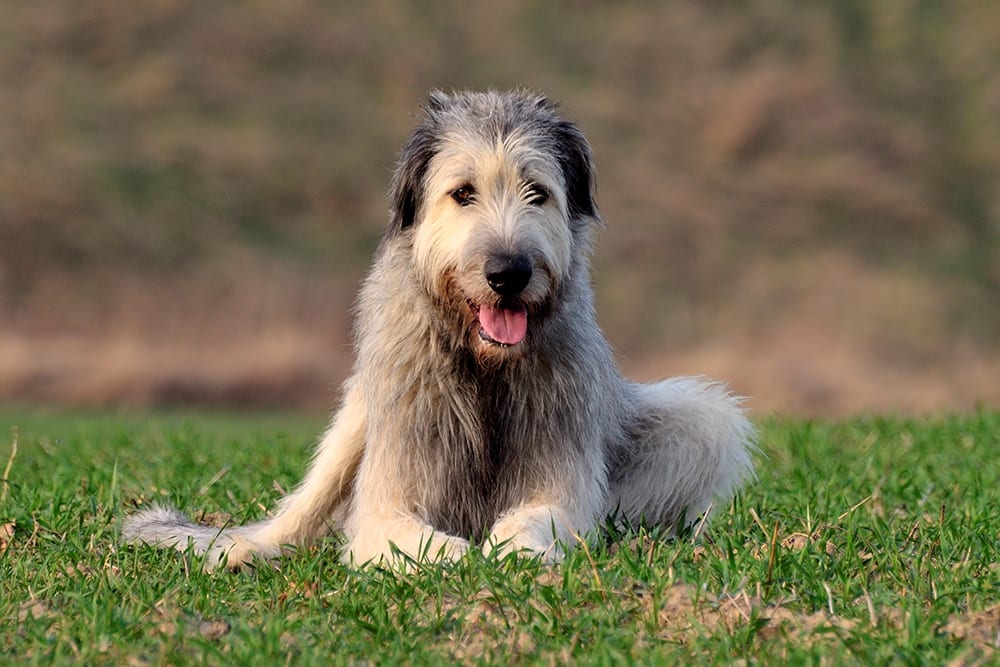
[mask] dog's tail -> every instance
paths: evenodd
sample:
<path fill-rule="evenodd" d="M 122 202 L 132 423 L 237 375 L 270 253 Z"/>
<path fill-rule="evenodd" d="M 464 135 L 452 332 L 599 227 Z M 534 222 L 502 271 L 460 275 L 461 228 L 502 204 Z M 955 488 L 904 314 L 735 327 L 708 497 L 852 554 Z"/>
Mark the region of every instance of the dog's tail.
<path fill-rule="evenodd" d="M 190 548 L 196 553 L 206 555 L 206 568 L 210 569 L 224 563 L 233 568 L 241 567 L 256 555 L 263 558 L 270 558 L 277 555 L 281 545 L 270 547 L 244 539 L 243 534 L 254 534 L 263 523 L 231 528 L 218 528 L 194 523 L 185 515 L 172 507 L 152 506 L 126 518 L 122 527 L 122 540 L 127 543 L 140 543 L 164 547 L 173 547 L 180 551 Z"/>
<path fill-rule="evenodd" d="M 364 449 L 365 415 L 357 392 L 348 389 L 344 402 L 319 444 L 310 469 L 298 488 L 283 499 L 276 514 L 266 520 L 244 526 L 217 528 L 193 523 L 182 513 L 170 507 L 152 506 L 126 518 L 122 528 L 122 540 L 128 543 L 142 543 L 185 551 L 190 547 L 197 553 L 206 555 L 206 568 L 212 568 L 224 564 L 231 568 L 240 568 L 256 557 L 270 559 L 280 555 L 283 549 L 309 542 L 328 533 L 343 522 L 347 503 Z"/>

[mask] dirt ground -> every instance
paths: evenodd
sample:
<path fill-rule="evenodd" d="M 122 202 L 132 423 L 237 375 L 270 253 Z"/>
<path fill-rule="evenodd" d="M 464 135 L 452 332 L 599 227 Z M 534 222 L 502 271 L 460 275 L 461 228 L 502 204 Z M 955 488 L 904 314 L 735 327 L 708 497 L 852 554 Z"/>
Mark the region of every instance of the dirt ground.
<path fill-rule="evenodd" d="M 332 290 L 312 292 L 299 283 L 278 281 L 269 285 L 254 284 L 213 304 L 197 285 L 141 289 L 95 315 L 90 308 L 68 320 L 81 322 L 77 327 L 29 327 L 0 331 L 0 400 L 91 406 L 138 405 L 208 406 L 246 408 L 293 407 L 320 409 L 332 407 L 352 364 L 350 317 L 353 283 Z M 866 326 L 867 310 L 885 302 L 878 290 L 852 280 L 848 290 L 859 289 L 856 299 L 820 284 L 804 291 L 805 298 L 762 322 L 753 307 L 747 308 L 738 298 L 708 314 L 698 314 L 706 333 L 700 337 L 663 335 L 661 345 L 636 331 L 650 326 L 647 306 L 607 308 L 615 315 L 602 318 L 626 376 L 647 382 L 674 375 L 704 375 L 728 383 L 755 414 L 777 413 L 817 416 L 841 416 L 880 412 L 914 414 L 1000 405 L 1000 353 L 964 342 L 937 336 L 938 346 L 914 352 L 910 327 L 873 331 Z M 906 314 L 919 324 L 926 313 Z M 72 303 L 56 309 L 71 314 Z M 867 304 L 865 294 L 876 294 Z"/>

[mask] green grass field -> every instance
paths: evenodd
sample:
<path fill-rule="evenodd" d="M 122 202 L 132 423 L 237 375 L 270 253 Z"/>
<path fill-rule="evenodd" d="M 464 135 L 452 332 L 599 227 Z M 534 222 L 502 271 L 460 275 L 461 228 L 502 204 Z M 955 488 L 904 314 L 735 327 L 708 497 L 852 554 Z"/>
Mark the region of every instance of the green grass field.
<path fill-rule="evenodd" d="M 261 517 L 300 476 L 323 417 L 60 413 L 10 409 L 0 413 L 0 470 L 7 482 L 0 484 L 0 663 L 57 664 L 376 664 L 464 662 L 526 663 L 775 664 L 990 664 L 1000 658 L 1000 412 L 908 420 L 874 418 L 832 423 L 774 419 L 761 422 L 763 451 L 759 481 L 717 514 L 706 537 L 670 541 L 642 531 L 597 540 L 553 568 L 530 561 L 471 556 L 462 562 L 403 575 L 377 570 L 354 571 L 340 564 L 336 539 L 249 574 L 203 573 L 197 559 L 147 548 L 121 548 L 115 541 L 122 516 L 140 502 L 169 501 L 192 513 L 218 513 L 237 522 Z"/>

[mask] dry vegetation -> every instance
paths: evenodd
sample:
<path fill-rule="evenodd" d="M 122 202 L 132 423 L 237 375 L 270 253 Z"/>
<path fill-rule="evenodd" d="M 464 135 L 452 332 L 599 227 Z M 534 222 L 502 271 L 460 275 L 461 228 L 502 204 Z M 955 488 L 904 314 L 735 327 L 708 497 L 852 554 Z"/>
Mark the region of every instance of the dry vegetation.
<path fill-rule="evenodd" d="M 590 135 L 599 161 L 601 206 L 607 223 L 595 262 L 601 317 L 629 372 L 641 378 L 698 371 L 729 379 L 759 407 L 832 414 L 862 410 L 956 408 L 1000 401 L 1000 230 L 1000 6 L 984 0 L 956 4 L 937 0 L 603 4 L 567 12 L 550 3 L 525 1 L 459 8 L 448 3 L 344 5 L 307 0 L 270 4 L 103 0 L 84 5 L 65 1 L 0 6 L 0 398 L 88 403 L 141 402 L 326 405 L 349 364 L 350 302 L 381 230 L 386 180 L 418 99 L 431 87 L 533 86 L 559 99 Z"/>

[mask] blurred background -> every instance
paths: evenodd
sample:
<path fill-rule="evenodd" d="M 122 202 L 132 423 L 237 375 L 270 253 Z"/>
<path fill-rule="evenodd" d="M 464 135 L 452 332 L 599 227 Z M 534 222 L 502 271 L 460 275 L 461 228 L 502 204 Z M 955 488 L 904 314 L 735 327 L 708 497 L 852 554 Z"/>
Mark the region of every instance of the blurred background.
<path fill-rule="evenodd" d="M 328 408 L 349 368 L 351 307 L 385 220 L 385 191 L 397 152 L 428 89 L 528 86 L 554 97 L 590 137 L 599 167 L 599 201 L 605 221 L 594 260 L 600 319 L 628 375 L 641 379 L 698 372 L 729 381 L 757 410 L 814 415 L 968 409 L 1000 402 L 1000 4 L 986 0 L 884 0 L 603 3 L 518 0 L 503 3 L 413 2 L 200 2 L 196 0 L 53 0 L 0 3 L 0 401 L 106 406 L 119 404 Z"/>

